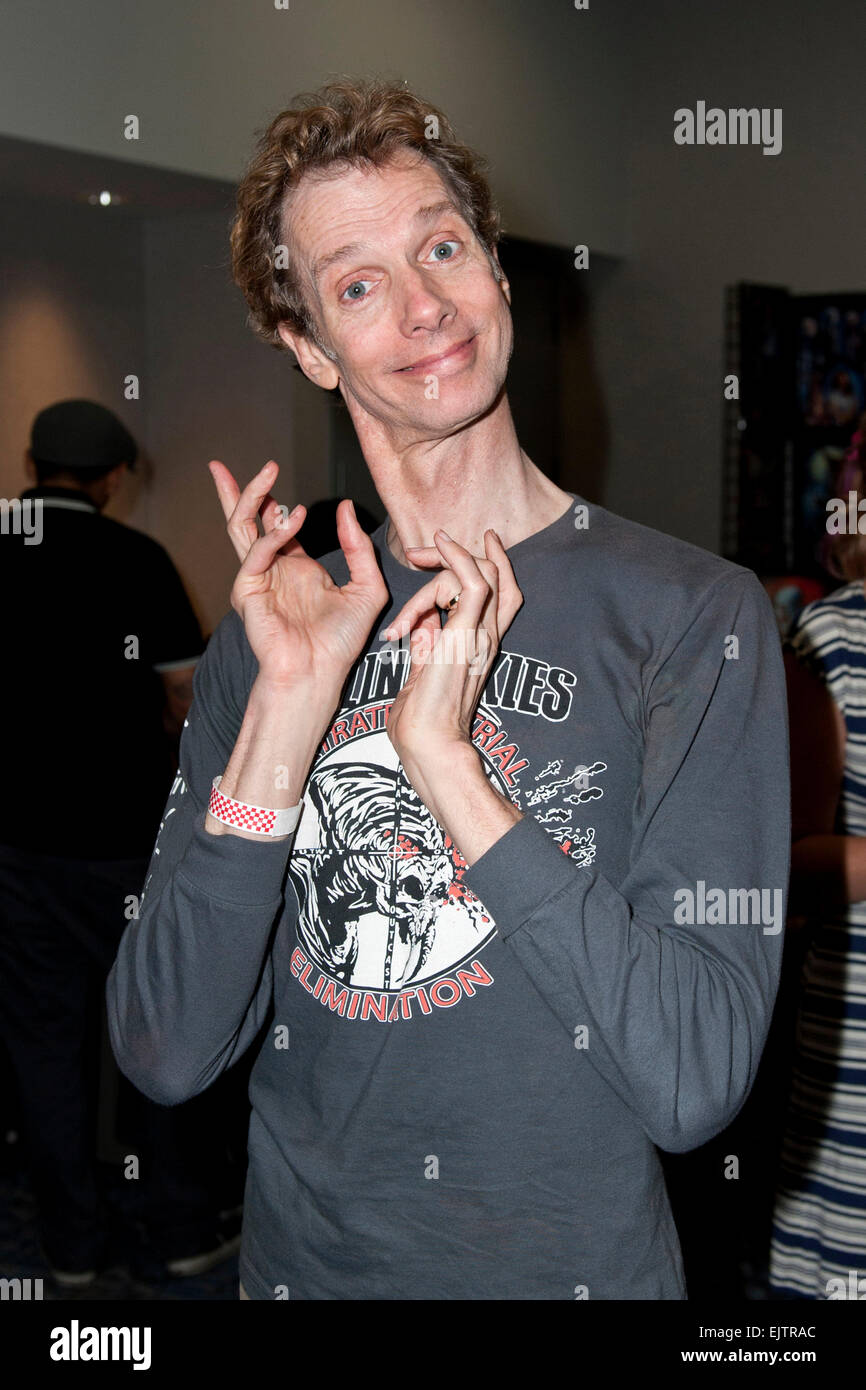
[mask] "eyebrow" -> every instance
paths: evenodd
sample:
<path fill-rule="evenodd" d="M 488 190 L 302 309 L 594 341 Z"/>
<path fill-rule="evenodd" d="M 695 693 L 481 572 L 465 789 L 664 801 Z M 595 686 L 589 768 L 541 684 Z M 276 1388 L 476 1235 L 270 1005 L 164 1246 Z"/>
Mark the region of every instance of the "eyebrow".
<path fill-rule="evenodd" d="M 335 264 L 368 250 L 368 243 L 354 242 L 340 247 L 318 259 L 313 268 L 314 281 L 318 284 L 326 270 Z M 463 218 L 459 208 L 453 200 L 447 199 L 436 203 L 419 208 L 413 216 L 413 221 L 428 223 L 447 213 L 453 213 Z"/>

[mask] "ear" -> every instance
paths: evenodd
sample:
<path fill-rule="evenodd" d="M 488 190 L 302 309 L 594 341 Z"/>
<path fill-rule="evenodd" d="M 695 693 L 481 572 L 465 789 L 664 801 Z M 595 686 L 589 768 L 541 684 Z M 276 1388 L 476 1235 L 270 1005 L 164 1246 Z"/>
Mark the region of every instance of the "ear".
<path fill-rule="evenodd" d="M 24 451 L 24 458 L 25 472 L 28 479 L 35 485 L 37 481 L 37 476 L 32 454 L 29 448 Z"/>
<path fill-rule="evenodd" d="M 494 247 L 491 254 L 497 266 L 502 273 L 502 277 L 499 282 L 500 287 L 510 308 L 511 306 L 511 298 L 510 285 L 503 271 L 499 260 L 497 248 Z"/>
<path fill-rule="evenodd" d="M 111 497 L 120 485 L 127 466 L 124 461 L 114 467 L 105 477 L 107 496 Z"/>
<path fill-rule="evenodd" d="M 336 366 L 307 336 L 291 330 L 285 323 L 279 323 L 278 330 L 281 339 L 294 353 L 301 369 L 308 378 L 323 389 L 332 390 L 339 384 L 340 376 Z"/>

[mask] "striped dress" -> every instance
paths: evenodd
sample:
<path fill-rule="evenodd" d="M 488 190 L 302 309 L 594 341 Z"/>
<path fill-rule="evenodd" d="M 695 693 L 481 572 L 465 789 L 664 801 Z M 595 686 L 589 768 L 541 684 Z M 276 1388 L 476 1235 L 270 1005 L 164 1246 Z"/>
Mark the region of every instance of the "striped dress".
<path fill-rule="evenodd" d="M 851 1272 L 863 1281 L 860 1296 L 866 1293 L 866 900 L 826 913 L 809 923 L 809 944 L 803 967 L 791 1092 L 775 1203 L 770 1265 L 771 1296 L 822 1299 L 851 1296 L 827 1281 L 842 1280 L 846 1290 L 852 1288 Z M 835 834 L 866 835 L 866 603 L 863 581 L 857 580 L 804 607 L 795 622 L 785 644 L 824 681 L 844 717 L 847 734 L 842 791 L 836 815 Z"/>

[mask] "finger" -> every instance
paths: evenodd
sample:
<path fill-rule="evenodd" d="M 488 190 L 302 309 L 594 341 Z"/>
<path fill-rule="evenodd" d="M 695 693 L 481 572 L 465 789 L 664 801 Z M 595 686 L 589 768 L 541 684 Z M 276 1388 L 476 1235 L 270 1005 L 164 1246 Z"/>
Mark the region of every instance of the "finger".
<path fill-rule="evenodd" d="M 495 564 L 486 559 L 478 560 L 465 548 L 440 529 L 434 535 L 438 548 L 460 583 L 460 602 L 449 618 L 448 624 L 451 629 L 477 627 L 482 621 L 487 610 L 495 616 L 498 605 L 498 571 Z M 482 573 L 481 564 L 485 567 Z"/>
<path fill-rule="evenodd" d="M 240 494 L 236 506 L 237 519 L 241 521 L 254 521 L 259 511 L 279 473 L 279 468 L 274 460 L 269 460 L 249 482 Z"/>
<path fill-rule="evenodd" d="M 222 509 L 227 521 L 227 531 L 238 558 L 243 561 L 251 545 L 258 535 L 258 527 L 253 523 L 242 532 L 232 528 L 232 522 L 241 494 L 237 483 L 230 471 L 218 460 L 211 460 L 208 466 L 215 484 Z"/>
<path fill-rule="evenodd" d="M 410 670 L 402 688 L 407 691 L 417 681 L 435 646 L 442 636 L 443 632 L 435 612 L 424 615 L 418 625 L 412 631 L 410 639 Z"/>
<path fill-rule="evenodd" d="M 443 568 L 443 556 L 439 549 L 435 547 L 404 547 L 406 555 L 411 557 L 412 565 L 436 565 Z M 485 569 L 485 564 L 491 567 L 496 563 L 488 556 L 486 557 L 474 557 L 486 578 L 491 573 L 493 569 Z"/>
<path fill-rule="evenodd" d="M 240 568 L 238 576 L 254 577 L 263 573 L 269 568 L 277 554 L 283 547 L 287 547 L 291 555 L 293 547 L 296 552 L 305 553 L 299 543 L 294 541 L 293 536 L 302 524 L 306 513 L 302 504 L 298 504 L 289 515 L 284 526 L 274 527 L 263 536 L 257 538 L 250 548 Z"/>
<path fill-rule="evenodd" d="M 435 614 L 435 608 L 445 608 L 459 588 L 459 584 L 452 572 L 447 569 L 426 584 L 404 604 L 383 634 L 388 641 L 405 636 L 428 614 L 432 614 L 438 624 L 438 618 Z M 443 559 L 438 556 L 440 566 Z"/>
<path fill-rule="evenodd" d="M 499 637 L 503 635 L 524 602 L 523 595 L 517 583 L 510 560 L 498 534 L 491 528 L 485 532 L 484 538 L 486 555 L 496 564 L 499 577 L 499 598 L 497 610 L 497 628 Z"/>
<path fill-rule="evenodd" d="M 259 515 L 265 530 L 269 531 L 276 525 L 280 525 L 286 514 L 284 505 L 277 502 L 270 491 L 266 496 L 259 510 Z"/>
<path fill-rule="evenodd" d="M 442 557 L 439 551 L 434 545 L 430 547 L 404 547 L 404 553 L 411 558 L 412 564 L 421 566 L 426 565 L 433 565 L 442 566 Z"/>
<path fill-rule="evenodd" d="M 278 503 L 273 526 L 265 526 L 265 534 L 269 536 L 276 533 L 283 538 L 276 548 L 277 552 L 283 549 L 286 555 L 309 558 L 308 553 L 297 534 L 308 517 L 307 507 L 299 503 L 290 512 Z"/>
<path fill-rule="evenodd" d="M 444 568 L 441 573 L 433 578 L 405 603 L 383 632 L 384 640 L 391 640 L 405 636 L 427 613 L 433 613 L 434 608 L 446 609 L 456 593 L 461 593 L 460 582 L 451 568 Z M 479 560 L 479 564 L 493 577 L 496 572 L 495 562 L 488 560 Z M 441 568 L 443 561 L 443 556 L 436 550 L 436 562 Z"/>
<path fill-rule="evenodd" d="M 306 507 L 302 504 L 298 504 L 290 512 L 285 505 L 279 503 L 269 494 L 260 511 L 265 533 L 269 534 L 273 529 L 282 530 L 285 535 L 289 517 L 294 517 L 300 510 L 301 516 L 299 524 L 292 528 L 292 545 L 287 553 L 307 556 L 307 552 L 301 540 L 296 538 L 295 534 L 307 519 L 308 513 Z"/>
<path fill-rule="evenodd" d="M 243 561 L 249 548 L 259 536 L 257 516 L 279 472 L 278 465 L 270 459 L 259 472 L 253 477 L 240 494 L 233 512 L 229 518 L 227 529 L 239 556 Z"/>
<path fill-rule="evenodd" d="M 237 483 L 229 469 L 219 460 L 211 460 L 208 465 L 226 518 L 230 518 L 236 507 L 241 494 Z M 283 504 L 278 503 L 269 490 L 265 495 L 258 513 L 267 529 L 278 522 L 279 517 L 284 515 Z"/>
<path fill-rule="evenodd" d="M 243 561 L 249 549 L 259 535 L 254 514 L 244 519 L 250 503 L 250 485 L 241 493 L 237 483 L 229 469 L 219 460 L 210 460 L 209 467 L 227 523 L 227 530 L 238 557 Z M 268 488 L 276 476 L 276 464 L 272 461 L 256 476 L 264 480 L 263 497 L 268 495 Z"/>
<path fill-rule="evenodd" d="M 240 494 L 240 490 L 230 470 L 219 460 L 214 459 L 209 462 L 208 466 L 226 519 L 230 517 L 236 505 Z"/>
<path fill-rule="evenodd" d="M 410 557 L 413 565 L 423 566 L 436 565 L 440 567 L 444 564 L 441 552 L 435 547 L 404 547 L 405 554 Z M 482 564 L 482 557 L 474 557 Z"/>
<path fill-rule="evenodd" d="M 338 539 L 349 569 L 350 583 L 365 589 L 385 589 L 385 581 L 379 566 L 371 539 L 360 525 L 351 499 L 343 499 L 338 505 L 336 513 Z"/>

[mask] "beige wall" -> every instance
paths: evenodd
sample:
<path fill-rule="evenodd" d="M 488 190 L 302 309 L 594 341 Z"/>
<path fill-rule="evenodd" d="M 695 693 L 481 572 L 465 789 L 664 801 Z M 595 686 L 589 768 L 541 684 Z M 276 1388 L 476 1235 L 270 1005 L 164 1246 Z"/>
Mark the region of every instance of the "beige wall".
<path fill-rule="evenodd" d="M 292 358 L 259 342 L 245 325 L 246 304 L 229 276 L 226 216 L 210 213 L 148 220 L 144 229 L 145 311 L 147 376 L 145 386 L 149 412 L 148 443 L 154 466 L 154 484 L 142 522 L 176 556 L 182 556 L 189 588 L 210 629 L 226 610 L 238 560 L 224 531 L 225 522 L 207 465 L 210 458 L 220 458 L 243 486 L 271 457 L 281 466 L 274 496 L 290 507 L 329 494 L 326 397 L 290 367 Z"/>
<path fill-rule="evenodd" d="M 0 260 L 6 271 L 0 278 L 0 488 L 4 497 L 16 496 L 27 483 L 22 459 L 34 413 L 53 400 L 73 396 L 90 396 L 112 407 L 137 436 L 141 425 L 141 407 L 122 401 L 122 374 L 140 364 L 144 347 L 144 287 L 141 271 L 141 228 L 136 222 L 100 219 L 93 209 L 6 198 L 0 223 Z"/>
<path fill-rule="evenodd" d="M 340 0 L 321 6 L 294 0 L 286 11 L 215 0 L 205 8 L 134 0 L 43 1 L 0 9 L 0 48 L 8 60 L 0 95 L 0 134 L 235 182 L 251 150 L 255 131 L 296 92 L 342 72 L 398 76 L 445 108 L 460 132 L 487 156 L 508 231 L 564 245 L 582 239 L 615 251 L 621 240 L 624 189 L 618 172 L 628 85 L 625 12 L 615 5 L 599 6 L 591 17 L 563 4 L 536 8 L 517 1 L 376 0 L 373 7 Z M 227 277 L 227 216 L 200 214 L 134 220 L 58 203 L 49 210 L 23 203 L 0 237 L 8 266 L 30 265 L 0 291 L 0 396 L 12 404 L 0 414 L 0 487 L 11 496 L 24 484 L 18 463 L 35 410 L 59 396 L 88 395 L 116 409 L 148 452 L 139 480 L 130 479 L 109 512 L 155 535 L 173 554 L 205 627 L 212 628 L 225 610 L 236 563 L 206 467 L 209 456 L 220 456 L 246 479 L 271 455 L 281 463 L 281 501 L 308 501 L 331 492 L 329 461 L 338 451 L 327 402 L 279 354 L 260 345 L 244 326 L 246 307 Z M 130 370 L 141 375 L 141 401 L 123 401 L 122 378 Z M 133 112 L 142 121 L 139 141 L 123 139 L 123 118 Z M 46 238 L 40 227 L 49 216 L 56 235 Z"/>
<path fill-rule="evenodd" d="M 106 513 L 150 533 L 168 549 L 181 573 L 205 630 L 212 630 L 227 608 L 237 562 L 207 467 L 210 457 L 220 457 L 244 483 L 272 456 L 282 467 L 276 497 L 292 506 L 329 493 L 327 413 L 323 394 L 290 369 L 288 357 L 257 343 L 245 325 L 246 306 L 228 273 L 226 217 L 212 213 L 139 221 L 57 203 L 7 199 L 0 225 L 0 258 L 9 271 L 0 281 L 0 493 L 13 498 L 27 485 L 22 458 L 35 412 L 56 400 L 76 396 L 92 398 L 114 410 L 129 427 L 143 451 L 139 466 L 110 504 Z M 140 401 L 124 400 L 123 380 L 131 372 L 140 378 Z"/>

